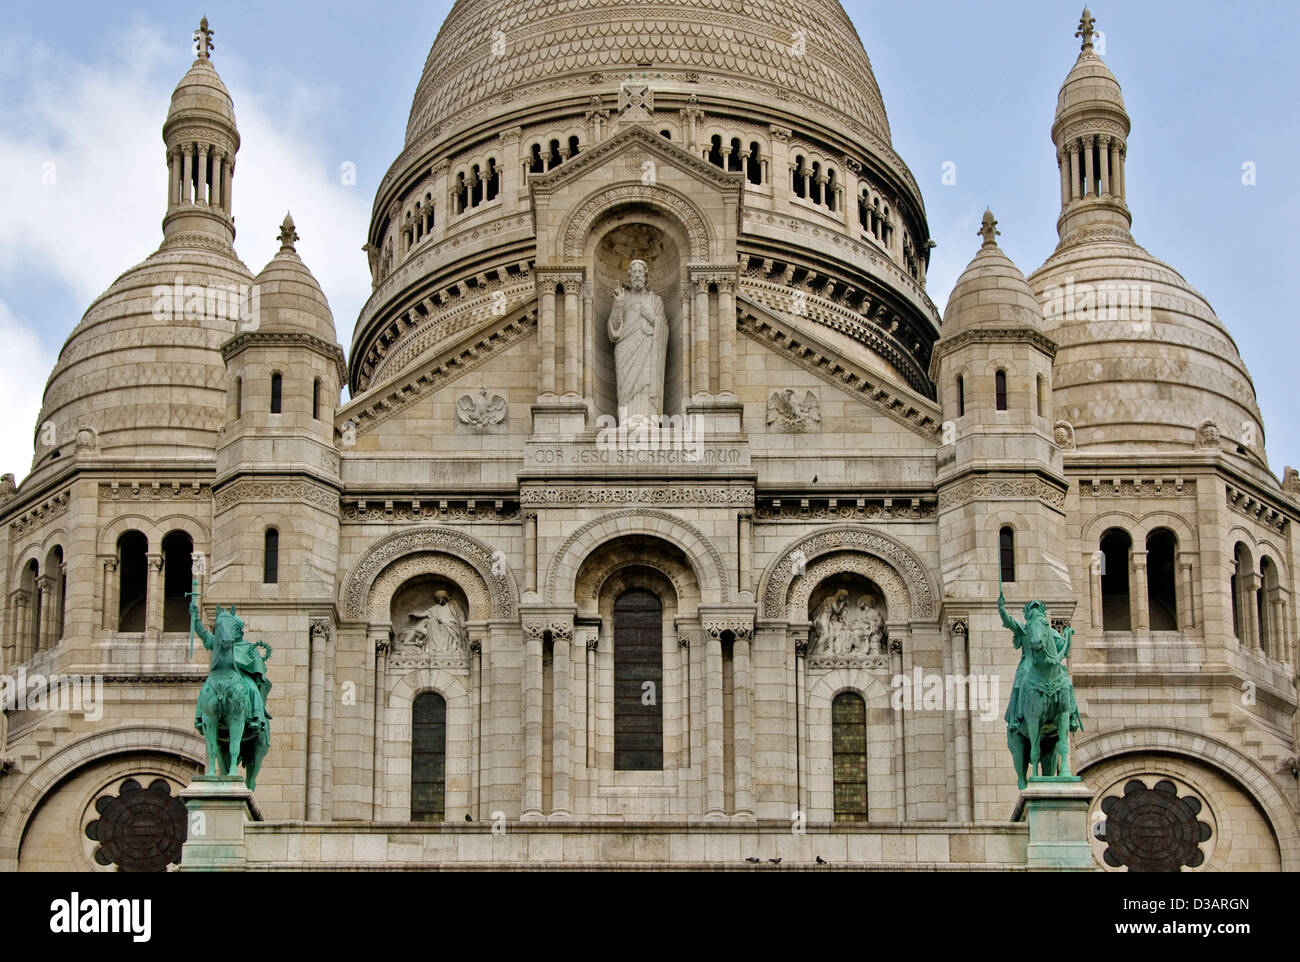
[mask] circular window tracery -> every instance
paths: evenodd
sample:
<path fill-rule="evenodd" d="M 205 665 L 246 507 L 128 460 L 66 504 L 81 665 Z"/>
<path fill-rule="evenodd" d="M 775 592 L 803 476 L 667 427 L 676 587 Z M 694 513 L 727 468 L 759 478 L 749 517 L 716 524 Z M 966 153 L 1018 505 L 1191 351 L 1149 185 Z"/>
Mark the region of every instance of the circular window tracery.
<path fill-rule="evenodd" d="M 1140 778 L 1128 778 L 1120 792 L 1117 785 L 1102 793 L 1094 811 L 1093 838 L 1101 860 L 1111 870 L 1126 869 L 1131 872 L 1176 872 L 1184 868 L 1197 869 L 1205 864 L 1208 852 L 1206 845 L 1214 836 L 1213 816 L 1195 792 L 1186 786 L 1179 786 L 1170 778 L 1153 776 L 1145 781 Z"/>
<path fill-rule="evenodd" d="M 116 795 L 104 795 L 97 799 L 93 807 L 100 817 L 86 824 L 84 831 L 87 838 L 98 843 L 93 854 L 96 864 L 107 867 L 115 865 L 122 872 L 164 872 L 169 864 L 179 864 L 183 845 L 187 836 L 188 816 L 185 804 L 171 793 L 171 786 L 165 778 L 155 778 L 145 790 L 135 778 L 127 778 L 120 786 Z"/>

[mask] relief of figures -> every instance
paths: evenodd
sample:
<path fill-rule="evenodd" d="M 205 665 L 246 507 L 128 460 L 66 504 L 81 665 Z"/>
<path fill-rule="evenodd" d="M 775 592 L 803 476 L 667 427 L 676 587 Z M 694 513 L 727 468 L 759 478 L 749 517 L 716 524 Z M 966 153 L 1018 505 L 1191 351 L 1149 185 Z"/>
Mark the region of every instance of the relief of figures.
<path fill-rule="evenodd" d="M 812 656 L 821 658 L 874 655 L 884 653 L 886 644 L 885 623 L 877 598 L 869 591 L 852 592 L 847 588 L 841 587 L 828 596 L 815 608 L 809 639 L 809 651 Z"/>
<path fill-rule="evenodd" d="M 412 612 L 408 615 L 405 626 L 394 625 L 394 633 L 398 650 L 407 649 L 417 649 L 430 654 L 464 652 L 468 647 L 468 634 L 466 628 L 466 617 L 459 605 L 445 590 L 438 590 L 434 596 L 435 603 L 429 608 Z"/>

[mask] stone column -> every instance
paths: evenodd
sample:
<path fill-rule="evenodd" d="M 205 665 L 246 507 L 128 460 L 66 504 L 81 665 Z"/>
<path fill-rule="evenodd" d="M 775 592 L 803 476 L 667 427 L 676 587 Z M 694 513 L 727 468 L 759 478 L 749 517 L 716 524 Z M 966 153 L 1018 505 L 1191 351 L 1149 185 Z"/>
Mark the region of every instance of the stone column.
<path fill-rule="evenodd" d="M 1241 603 L 1243 610 L 1246 638 L 1242 639 L 1247 646 L 1257 651 L 1262 651 L 1260 627 L 1258 613 L 1257 593 L 1261 584 L 1261 576 L 1255 572 L 1248 572 L 1238 578 L 1239 589 L 1242 595 Z"/>
<path fill-rule="evenodd" d="M 1130 583 L 1132 623 L 1132 630 L 1145 634 L 1149 629 L 1148 590 L 1147 581 L 1147 551 L 1134 549 L 1131 553 L 1133 578 Z"/>
<path fill-rule="evenodd" d="M 35 641 L 39 650 L 45 651 L 55 646 L 55 599 L 59 593 L 59 583 L 50 575 L 43 575 L 38 582 L 40 597 L 40 636 Z"/>
<path fill-rule="evenodd" d="M 28 648 L 29 622 L 31 597 L 27 591 L 20 590 L 11 597 L 10 628 L 5 646 L 10 649 L 12 662 L 24 663 L 30 656 Z M 5 662 L 9 663 L 10 657 Z"/>
<path fill-rule="evenodd" d="M 233 156 L 223 160 L 222 168 L 223 180 L 222 196 L 223 208 L 228 214 L 231 209 L 231 205 L 230 194 L 232 185 L 234 161 Z"/>
<path fill-rule="evenodd" d="M 390 648 L 387 627 L 380 625 L 370 625 L 368 639 L 373 646 L 375 655 L 374 690 L 372 801 L 372 820 L 384 820 L 387 802 L 385 749 L 386 707 L 386 663 Z"/>
<path fill-rule="evenodd" d="M 707 277 L 697 276 L 691 279 L 695 294 L 694 317 L 694 334 L 692 344 L 692 359 L 693 365 L 692 394 L 708 393 L 709 387 L 709 282 Z"/>
<path fill-rule="evenodd" d="M 309 627 L 309 676 L 306 766 L 306 820 L 310 822 L 323 820 L 324 718 L 324 701 L 327 696 L 325 685 L 325 652 L 331 632 L 331 625 L 328 619 L 313 618 Z"/>
<path fill-rule="evenodd" d="M 734 374 L 736 343 L 736 324 L 734 300 L 735 282 L 734 278 L 727 277 L 718 280 L 719 372 L 719 394 L 734 394 Z"/>
<path fill-rule="evenodd" d="M 525 592 L 537 592 L 537 511 L 525 511 L 524 516 L 524 548 Z"/>
<path fill-rule="evenodd" d="M 556 295 L 556 285 L 553 279 L 548 278 L 539 281 L 541 292 L 540 302 L 541 306 L 539 322 L 539 347 L 541 354 L 541 379 L 540 394 L 553 396 L 556 392 L 556 368 L 555 361 L 556 327 L 555 307 Z"/>
<path fill-rule="evenodd" d="M 1098 551 L 1087 555 L 1085 559 L 1090 572 L 1091 612 L 1091 619 L 1093 628 L 1100 632 L 1104 627 L 1101 565 L 1104 564 L 1104 557 L 1098 558 Z"/>
<path fill-rule="evenodd" d="M 692 300 L 689 283 L 682 288 L 679 316 L 680 390 L 681 399 L 683 403 L 690 398 L 693 372 L 692 361 L 693 326 L 691 322 Z"/>
<path fill-rule="evenodd" d="M 210 197 L 208 191 L 208 144 L 199 144 L 196 177 L 196 192 L 195 203 L 205 205 L 210 204 Z"/>
<path fill-rule="evenodd" d="M 523 680 L 523 726 L 524 740 L 523 767 L 522 820 L 543 818 L 542 803 L 542 741 L 543 691 L 542 662 L 544 625 L 540 623 L 525 624 L 525 650 Z"/>
<path fill-rule="evenodd" d="M 1083 139 L 1084 178 L 1083 192 L 1084 196 L 1096 196 L 1094 182 L 1094 137 L 1090 135 Z"/>
<path fill-rule="evenodd" d="M 156 641 L 160 640 L 163 623 L 163 607 L 162 573 L 165 560 L 161 554 L 149 553 L 147 557 L 148 581 L 146 607 L 146 636 L 149 640 Z"/>
<path fill-rule="evenodd" d="M 173 147 L 169 152 L 168 160 L 169 168 L 169 183 L 168 208 L 176 206 L 179 200 L 182 179 L 181 166 L 182 160 L 179 148 Z"/>
<path fill-rule="evenodd" d="M 498 136 L 500 145 L 501 159 L 498 167 L 499 184 L 498 199 L 517 198 L 521 188 L 526 187 L 526 174 L 521 177 L 521 172 L 520 143 L 523 129 L 517 126 L 501 131 Z M 514 178 L 519 178 L 518 183 L 514 183 Z M 515 194 L 507 193 L 513 189 Z"/>
<path fill-rule="evenodd" d="M 568 396 L 578 396 L 580 383 L 579 376 L 580 347 L 579 336 L 579 301 L 581 281 L 580 275 L 566 275 L 564 282 L 564 393 Z"/>
<path fill-rule="evenodd" d="M 180 200 L 183 203 L 190 203 L 192 198 L 193 146 L 189 143 L 181 145 L 182 155 L 182 174 Z"/>
<path fill-rule="evenodd" d="M 1061 203 L 1063 207 L 1069 203 L 1071 199 L 1070 178 L 1070 167 L 1068 157 L 1066 151 L 1062 150 L 1058 150 L 1057 155 L 1061 189 Z"/>
<path fill-rule="evenodd" d="M 733 721 L 734 817 L 741 819 L 753 819 L 755 804 L 753 782 L 752 759 L 753 734 L 752 723 L 751 630 L 743 630 L 736 632 L 733 648 Z"/>
<path fill-rule="evenodd" d="M 1079 151 L 1079 143 L 1076 141 L 1069 146 L 1070 164 L 1071 200 L 1077 200 L 1081 197 L 1080 190 Z"/>
<path fill-rule="evenodd" d="M 957 817 L 959 821 L 967 822 L 973 819 L 971 732 L 970 703 L 971 692 L 967 690 L 966 698 L 960 708 L 956 710 L 954 752 L 956 769 L 955 776 L 957 795 Z M 949 626 L 953 671 L 959 678 L 969 677 L 967 645 L 968 633 L 968 621 L 964 618 L 950 621 Z"/>
<path fill-rule="evenodd" d="M 724 803 L 724 752 L 722 658 L 720 631 L 706 631 L 705 695 L 705 717 L 706 729 L 705 758 L 706 818 L 725 818 Z"/>
<path fill-rule="evenodd" d="M 566 635 L 557 633 L 553 639 L 553 698 L 552 787 L 552 817 L 567 818 L 572 815 L 570 750 L 571 744 L 571 677 L 570 638 Z"/>
<path fill-rule="evenodd" d="M 1098 137 L 1099 145 L 1098 153 L 1100 165 L 1100 196 L 1107 197 L 1111 195 L 1109 149 L 1110 137 Z"/>
<path fill-rule="evenodd" d="M 588 281 L 583 283 L 582 334 L 582 361 L 581 366 L 582 396 L 590 402 L 594 397 L 594 345 L 595 319 L 592 283 Z"/>
<path fill-rule="evenodd" d="M 113 631 L 117 630 L 118 622 L 118 616 L 115 587 L 116 583 L 115 575 L 119 565 L 117 557 L 103 559 L 102 590 L 102 605 L 101 624 L 103 629 Z"/>
<path fill-rule="evenodd" d="M 752 545 L 753 511 L 740 511 L 738 518 L 739 531 L 738 536 L 738 591 L 746 592 L 751 590 L 752 566 Z"/>
<path fill-rule="evenodd" d="M 1186 629 L 1194 626 L 1196 622 L 1194 600 L 1193 564 L 1191 560 L 1179 560 L 1179 567 L 1181 574 L 1181 589 L 1177 596 L 1178 608 L 1179 629 Z"/>
<path fill-rule="evenodd" d="M 219 210 L 223 208 L 223 175 L 224 157 L 221 151 L 213 146 L 211 155 L 212 159 L 212 190 L 211 205 Z"/>
<path fill-rule="evenodd" d="M 1114 168 L 1114 175 L 1118 183 L 1118 193 L 1121 198 L 1126 198 L 1126 145 L 1121 145 L 1119 151 L 1118 166 Z"/>

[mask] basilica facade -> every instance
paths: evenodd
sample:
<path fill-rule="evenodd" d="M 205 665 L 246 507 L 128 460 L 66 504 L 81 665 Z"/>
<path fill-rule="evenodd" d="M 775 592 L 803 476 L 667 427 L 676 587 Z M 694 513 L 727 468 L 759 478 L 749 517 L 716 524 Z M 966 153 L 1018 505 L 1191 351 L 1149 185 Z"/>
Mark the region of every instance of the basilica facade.
<path fill-rule="evenodd" d="M 188 823 L 178 795 L 205 766 L 193 708 L 208 656 L 189 642 L 191 595 L 205 620 L 230 605 L 268 649 L 270 733 L 244 856 L 257 868 L 423 865 L 741 867 L 750 861 L 906 868 L 1019 868 L 1030 860 L 1003 715 L 1020 658 L 998 616 L 998 584 L 1013 614 L 1035 598 L 1073 642 L 1069 663 L 1083 722 L 1069 758 L 1091 793 L 1090 844 L 1102 870 L 1300 869 L 1295 606 L 1300 477 L 1270 471 L 1255 390 L 1230 334 L 1203 297 L 1129 233 L 1142 189 L 1125 178 L 1130 118 L 1085 14 L 1040 162 L 1059 167 L 1059 246 L 1027 277 L 1000 249 L 994 215 L 947 242 L 973 254 L 941 315 L 925 291 L 932 240 L 917 179 L 893 149 L 885 108 L 860 39 L 837 1 L 645 0 L 457 0 L 433 45 L 413 102 L 403 150 L 379 185 L 365 247 L 374 284 L 345 355 L 325 294 L 295 249 L 312 210 L 285 219 L 279 253 L 255 275 L 233 248 L 239 127 L 204 25 L 162 128 L 168 176 L 161 246 L 96 299 L 69 337 L 47 384 L 30 474 L 0 488 L 0 672 L 9 682 L 0 728 L 0 869 L 163 869 L 178 862 Z"/>

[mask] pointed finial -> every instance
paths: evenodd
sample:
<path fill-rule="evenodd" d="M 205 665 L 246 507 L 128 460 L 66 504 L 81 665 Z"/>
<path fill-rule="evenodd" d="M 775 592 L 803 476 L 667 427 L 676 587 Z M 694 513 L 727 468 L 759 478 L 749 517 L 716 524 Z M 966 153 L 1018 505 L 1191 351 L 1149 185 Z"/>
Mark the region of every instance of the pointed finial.
<path fill-rule="evenodd" d="M 982 218 L 982 225 L 977 234 L 984 238 L 982 247 L 997 247 L 996 236 L 1001 233 L 996 228 L 997 222 L 988 208 Z"/>
<path fill-rule="evenodd" d="M 281 243 L 280 253 L 289 252 L 296 252 L 294 244 L 300 237 L 296 231 L 294 223 L 290 214 L 286 211 L 286 216 L 283 221 L 277 238 Z"/>
<path fill-rule="evenodd" d="M 1093 46 L 1092 39 L 1095 33 L 1094 29 L 1095 19 L 1091 14 L 1089 9 L 1085 7 L 1082 14 L 1078 30 L 1074 36 L 1082 38 L 1082 51 L 1093 51 Z"/>
<path fill-rule="evenodd" d="M 199 59 L 209 59 L 211 51 L 215 48 L 215 43 L 211 40 L 216 32 L 209 29 L 208 21 L 205 15 L 201 19 L 199 27 L 194 33 L 193 39 L 198 45 L 197 51 Z"/>

